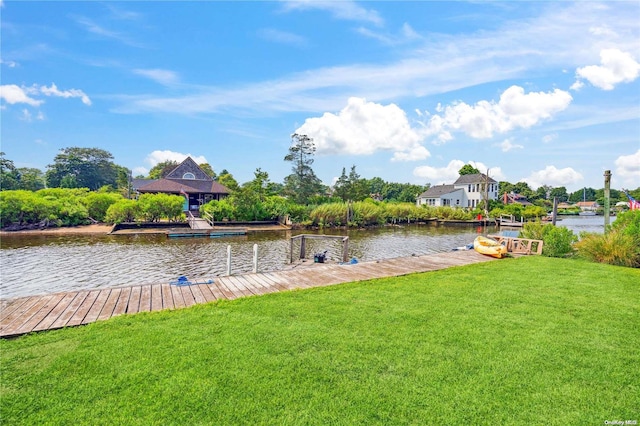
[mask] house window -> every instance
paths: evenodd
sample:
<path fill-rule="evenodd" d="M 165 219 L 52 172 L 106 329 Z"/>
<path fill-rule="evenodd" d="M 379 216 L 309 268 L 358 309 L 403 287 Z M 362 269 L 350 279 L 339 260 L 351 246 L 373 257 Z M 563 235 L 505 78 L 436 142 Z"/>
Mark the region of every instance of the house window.
<path fill-rule="evenodd" d="M 442 199 L 443 204 L 441 205 L 446 206 L 450 206 L 451 204 L 451 200 L 449 199 Z"/>
<path fill-rule="evenodd" d="M 190 172 L 187 172 L 183 174 L 183 179 L 191 179 L 191 180 L 195 179 L 195 175 L 194 174 Z"/>
<path fill-rule="evenodd" d="M 458 205 L 460 205 L 460 201 L 458 198 L 456 201 L 456 205 L 460 206 Z"/>

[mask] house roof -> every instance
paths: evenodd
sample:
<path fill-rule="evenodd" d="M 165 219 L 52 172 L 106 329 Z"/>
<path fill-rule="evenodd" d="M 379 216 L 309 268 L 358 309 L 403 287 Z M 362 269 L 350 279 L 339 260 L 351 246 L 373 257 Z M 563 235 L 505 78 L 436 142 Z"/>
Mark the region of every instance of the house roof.
<path fill-rule="evenodd" d="M 454 185 L 463 185 L 481 183 L 499 183 L 490 177 L 488 177 L 484 174 L 480 173 L 481 174 L 473 174 L 461 175 L 454 183 Z"/>
<path fill-rule="evenodd" d="M 453 186 L 455 185 L 435 185 L 437 186 L 432 186 L 426 191 L 420 194 L 418 198 L 438 198 L 444 195 L 462 190 Z"/>
<path fill-rule="evenodd" d="M 151 180 L 142 180 L 138 179 L 135 183 L 139 185 L 136 189 L 140 192 L 153 192 L 174 193 L 178 194 L 182 192 L 191 193 L 231 194 L 231 191 L 227 187 L 215 181 L 208 175 L 188 156 L 182 163 L 175 168 L 163 179 Z M 183 179 L 186 173 L 192 174 L 195 178 L 193 179 Z"/>
<path fill-rule="evenodd" d="M 189 193 L 206 193 L 229 194 L 231 192 L 228 188 L 221 184 L 212 180 L 212 181 L 185 179 L 168 179 L 163 179 L 157 180 L 138 188 L 138 192 L 153 192 L 178 193 L 182 191 Z"/>

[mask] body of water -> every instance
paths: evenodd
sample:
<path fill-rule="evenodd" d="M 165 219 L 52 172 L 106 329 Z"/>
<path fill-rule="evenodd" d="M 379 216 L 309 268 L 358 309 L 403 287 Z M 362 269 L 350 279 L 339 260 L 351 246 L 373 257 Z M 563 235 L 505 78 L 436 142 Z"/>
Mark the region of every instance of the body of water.
<path fill-rule="evenodd" d="M 290 266 L 290 237 L 307 231 L 253 232 L 241 237 L 172 239 L 162 235 L 10 235 L 2 238 L 0 254 L 0 298 L 7 298 L 72 290 L 101 288 L 127 285 L 169 282 L 184 274 L 191 280 L 204 281 L 226 273 L 227 246 L 231 246 L 232 259 L 231 274 L 248 272 L 252 271 L 253 245 L 258 244 L 258 271 L 282 270 Z M 349 235 L 349 259 L 354 257 L 360 261 L 443 252 L 470 243 L 480 233 L 497 233 L 495 228 L 416 225 L 365 230 L 338 230 L 324 231 L 328 235 Z M 307 259 L 312 262 L 314 253 L 327 251 L 327 262 L 341 261 L 342 245 L 340 240 L 320 240 L 307 240 Z M 294 260 L 299 254 L 299 244 L 294 249 Z"/>
<path fill-rule="evenodd" d="M 307 231 L 254 232 L 242 237 L 170 239 L 163 235 L 15 235 L 3 236 L 0 246 L 0 298 L 8 298 L 64 291 L 153 283 L 166 283 L 184 274 L 191 280 L 204 281 L 226 273 L 227 246 L 231 246 L 232 257 L 231 274 L 250 272 L 252 268 L 253 245 L 258 244 L 258 271 L 280 270 L 290 267 L 290 237 Z M 498 233 L 498 229 L 489 227 L 411 225 L 364 230 L 338 230 L 324 231 L 328 235 L 349 235 L 349 257 L 363 261 L 443 252 L 471 243 L 478 234 Z M 322 240 L 307 240 L 307 259 L 313 262 L 313 254 L 327 250 L 327 261 L 341 261 L 342 246 L 340 240 Z M 577 233 L 582 231 L 603 232 L 603 217 L 563 217 L 557 226 L 565 226 Z M 299 246 L 294 246 L 294 256 L 299 253 Z"/>

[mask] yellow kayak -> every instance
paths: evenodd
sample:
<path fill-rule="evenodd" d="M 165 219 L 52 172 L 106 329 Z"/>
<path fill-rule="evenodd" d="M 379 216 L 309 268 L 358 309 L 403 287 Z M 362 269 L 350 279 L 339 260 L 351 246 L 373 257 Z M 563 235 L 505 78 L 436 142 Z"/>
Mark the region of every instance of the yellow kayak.
<path fill-rule="evenodd" d="M 482 254 L 487 255 L 498 258 L 502 258 L 506 256 L 507 252 L 506 246 L 502 245 L 495 240 L 494 239 L 482 236 L 477 236 L 474 241 L 473 246 L 476 251 Z"/>

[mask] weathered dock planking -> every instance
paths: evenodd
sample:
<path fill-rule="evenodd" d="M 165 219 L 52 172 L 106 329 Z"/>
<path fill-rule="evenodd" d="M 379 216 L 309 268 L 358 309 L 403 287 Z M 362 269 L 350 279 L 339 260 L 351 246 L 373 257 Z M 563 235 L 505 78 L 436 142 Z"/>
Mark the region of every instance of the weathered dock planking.
<path fill-rule="evenodd" d="M 49 330 L 86 324 L 120 315 L 171 309 L 178 309 L 222 299 L 230 300 L 242 297 L 260 295 L 274 292 L 325 286 L 370 279 L 405 275 L 411 273 L 432 271 L 449 267 L 495 260 L 471 250 L 380 260 L 349 265 L 325 264 L 315 264 L 311 267 L 279 271 L 218 277 L 211 283 L 180 286 L 165 284 L 148 284 L 135 286 L 87 290 L 0 300 L 0 337 L 13 337 L 31 332 Z"/>

